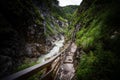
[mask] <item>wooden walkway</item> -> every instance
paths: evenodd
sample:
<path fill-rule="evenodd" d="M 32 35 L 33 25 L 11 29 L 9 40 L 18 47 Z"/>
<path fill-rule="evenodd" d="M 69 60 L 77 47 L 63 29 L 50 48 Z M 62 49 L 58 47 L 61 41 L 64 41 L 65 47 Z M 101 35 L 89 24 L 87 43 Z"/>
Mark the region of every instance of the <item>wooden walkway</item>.
<path fill-rule="evenodd" d="M 74 65 L 74 55 L 77 49 L 77 45 L 76 47 L 75 43 L 72 43 L 67 53 L 66 52 L 66 56 L 65 61 L 64 59 L 62 66 L 61 64 L 61 68 L 58 75 L 58 80 L 71 80 L 74 76 L 75 72 Z"/>
<path fill-rule="evenodd" d="M 73 63 L 74 59 L 73 61 L 74 54 L 76 51 L 77 47 L 74 42 L 73 44 L 72 42 L 71 46 L 70 43 L 67 43 L 61 50 L 61 52 L 56 55 L 45 62 L 41 64 L 37 64 L 31 67 L 25 69 L 13 74 L 2 79 L 0 80 L 27 80 L 27 79 L 35 74 L 36 74 L 41 71 L 43 72 L 41 76 L 40 75 L 40 80 L 71 80 L 71 79 L 74 75 L 75 70 L 74 67 Z"/>

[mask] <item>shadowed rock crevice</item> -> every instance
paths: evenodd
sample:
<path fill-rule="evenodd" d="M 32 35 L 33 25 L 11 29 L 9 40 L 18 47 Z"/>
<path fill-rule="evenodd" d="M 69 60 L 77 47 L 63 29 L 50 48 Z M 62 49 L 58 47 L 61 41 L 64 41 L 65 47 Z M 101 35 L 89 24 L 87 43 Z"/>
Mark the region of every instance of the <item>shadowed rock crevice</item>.
<path fill-rule="evenodd" d="M 25 68 L 33 65 L 36 64 L 37 59 L 43 54 L 44 54 L 50 51 L 50 49 L 54 46 L 53 41 L 57 40 L 63 32 L 63 26 L 67 26 L 67 22 L 64 22 L 58 18 L 62 16 L 55 11 L 58 10 L 61 12 L 59 9 L 57 0 L 50 0 L 52 1 L 46 0 L 42 1 L 38 0 L 11 0 L 13 1 L 5 0 L 1 0 L 0 3 L 0 10 L 1 8 L 0 17 L 0 37 L 1 35 L 0 44 L 0 67 L 0 77 L 6 76 L 14 72 Z M 61 23 L 62 25 L 58 24 Z M 15 70 L 17 69 L 18 67 L 18 70 Z M 33 59 L 36 58 L 35 60 Z"/>

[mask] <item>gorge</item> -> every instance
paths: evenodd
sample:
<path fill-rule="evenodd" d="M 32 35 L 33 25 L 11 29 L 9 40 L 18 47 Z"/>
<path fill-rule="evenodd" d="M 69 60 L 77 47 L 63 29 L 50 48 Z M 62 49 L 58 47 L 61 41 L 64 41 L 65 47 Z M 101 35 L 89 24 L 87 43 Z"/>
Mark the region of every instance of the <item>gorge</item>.
<path fill-rule="evenodd" d="M 120 1 L 118 0 L 83 0 L 81 4 L 79 5 L 71 5 L 63 7 L 59 7 L 59 1 L 57 0 L 16 0 L 8 1 L 10 0 L 1 0 L 0 3 L 0 37 L 1 35 L 0 42 L 0 79 L 4 77 L 8 76 L 14 73 L 22 70 L 34 65 L 38 64 L 43 63 L 51 58 L 60 52 L 69 41 L 76 44 L 77 45 L 77 49 L 74 53 L 74 57 L 73 59 L 77 62 L 73 62 L 75 70 L 74 77 L 70 80 L 119 80 L 120 68 L 120 49 L 119 51 L 120 45 L 120 8 Z M 35 78 L 31 80 L 39 80 L 39 76 L 37 79 Z M 68 49 L 68 52 L 66 50 L 66 54 L 70 51 Z M 69 80 L 67 79 L 61 79 L 64 80 Z"/>

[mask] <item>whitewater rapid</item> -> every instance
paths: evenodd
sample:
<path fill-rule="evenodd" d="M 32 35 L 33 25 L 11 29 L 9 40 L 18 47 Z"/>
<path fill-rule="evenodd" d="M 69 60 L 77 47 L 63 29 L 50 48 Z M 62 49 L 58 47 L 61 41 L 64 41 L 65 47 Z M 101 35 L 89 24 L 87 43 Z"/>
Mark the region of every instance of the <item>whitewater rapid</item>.
<path fill-rule="evenodd" d="M 64 40 L 64 35 L 63 37 L 62 35 L 60 40 L 57 40 L 52 44 L 55 45 L 50 51 L 50 52 L 44 55 L 41 55 L 38 60 L 37 62 L 40 63 L 42 63 L 46 61 L 46 59 L 48 59 L 52 57 L 58 53 L 59 53 L 60 48 L 63 46 Z"/>

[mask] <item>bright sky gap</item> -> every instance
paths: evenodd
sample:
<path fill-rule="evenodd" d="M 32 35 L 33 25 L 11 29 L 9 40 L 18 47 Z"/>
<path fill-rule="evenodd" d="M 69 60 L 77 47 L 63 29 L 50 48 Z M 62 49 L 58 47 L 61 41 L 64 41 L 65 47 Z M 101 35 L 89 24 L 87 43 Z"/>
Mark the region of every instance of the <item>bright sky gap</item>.
<path fill-rule="evenodd" d="M 58 0 L 59 2 L 59 6 L 63 6 L 72 5 L 81 5 L 79 4 L 83 1 L 81 0 Z"/>

